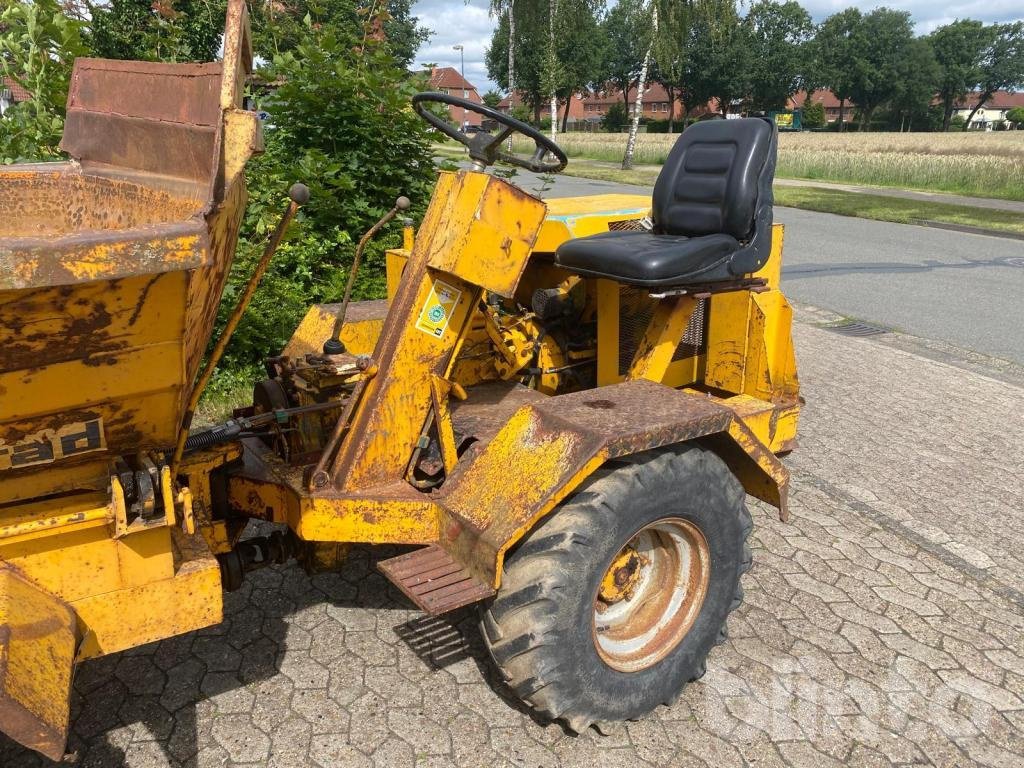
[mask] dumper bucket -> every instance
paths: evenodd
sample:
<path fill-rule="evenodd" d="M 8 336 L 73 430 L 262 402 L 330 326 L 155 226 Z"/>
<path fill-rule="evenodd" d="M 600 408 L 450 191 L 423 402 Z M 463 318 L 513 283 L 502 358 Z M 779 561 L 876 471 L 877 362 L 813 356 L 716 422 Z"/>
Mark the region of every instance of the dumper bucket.
<path fill-rule="evenodd" d="M 0 167 L 0 504 L 108 483 L 107 461 L 112 457 L 172 447 L 213 323 L 235 247 L 246 200 L 244 162 L 262 147 L 256 114 L 241 109 L 245 78 L 252 67 L 247 15 L 243 0 L 229 2 L 223 63 L 179 64 L 78 59 L 73 69 L 63 147 L 73 158 L 70 162 Z"/>
<path fill-rule="evenodd" d="M 242 108 L 242 95 L 252 56 L 245 0 L 229 0 L 223 62 L 208 64 L 171 64 L 79 59 L 73 69 L 62 148 L 72 157 L 68 162 L 0 167 L 0 729 L 14 739 L 53 758 L 61 758 L 66 741 L 71 680 L 75 661 L 216 623 L 221 615 L 219 569 L 203 538 L 177 529 L 171 472 L 151 459 L 173 448 L 231 264 L 246 201 L 244 163 L 262 147 L 257 115 Z M 129 521 L 123 468 L 132 463 L 161 503 L 134 487 L 140 509 Z M 148 504 L 160 513 L 142 519 Z"/>

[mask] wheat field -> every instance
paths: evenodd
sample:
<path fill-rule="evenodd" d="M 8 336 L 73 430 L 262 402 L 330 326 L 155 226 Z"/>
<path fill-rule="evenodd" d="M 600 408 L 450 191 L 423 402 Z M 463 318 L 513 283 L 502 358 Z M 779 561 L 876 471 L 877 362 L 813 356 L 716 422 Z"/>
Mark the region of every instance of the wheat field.
<path fill-rule="evenodd" d="M 780 139 L 777 176 L 784 177 L 950 192 L 987 197 L 1024 200 L 1024 130 L 986 133 L 782 133 Z M 627 142 L 625 134 L 566 133 L 556 139 L 570 157 L 609 162 L 620 162 Z M 678 135 L 641 134 L 633 157 L 636 165 L 661 165 Z"/>

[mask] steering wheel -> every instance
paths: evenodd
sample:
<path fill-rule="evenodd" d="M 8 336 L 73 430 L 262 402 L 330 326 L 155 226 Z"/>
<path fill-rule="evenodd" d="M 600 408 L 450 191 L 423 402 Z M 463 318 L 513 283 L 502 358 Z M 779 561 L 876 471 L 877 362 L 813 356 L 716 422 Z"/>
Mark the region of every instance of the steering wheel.
<path fill-rule="evenodd" d="M 538 173 L 553 173 L 562 170 L 567 165 L 567 157 L 564 152 L 555 142 L 533 127 L 493 108 L 440 92 L 422 92 L 412 97 L 412 104 L 417 113 L 434 128 L 467 147 L 471 158 L 480 170 L 499 161 Z M 459 107 L 495 121 L 503 128 L 495 135 L 482 131 L 471 136 L 452 125 L 446 120 L 427 109 L 426 104 L 437 103 Z M 502 150 L 502 144 L 512 133 L 521 133 L 535 142 L 535 151 L 528 157 L 513 154 Z M 549 153 L 554 159 L 545 158 Z"/>

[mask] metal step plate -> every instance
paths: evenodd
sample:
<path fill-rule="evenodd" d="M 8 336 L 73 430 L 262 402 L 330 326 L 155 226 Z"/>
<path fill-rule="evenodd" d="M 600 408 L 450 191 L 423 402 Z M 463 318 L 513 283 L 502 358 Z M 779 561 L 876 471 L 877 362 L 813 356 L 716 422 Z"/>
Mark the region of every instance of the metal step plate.
<path fill-rule="evenodd" d="M 440 545 L 429 545 L 421 549 L 379 562 L 376 567 L 423 611 L 431 615 L 439 615 L 492 596 L 496 590 L 476 579 Z"/>

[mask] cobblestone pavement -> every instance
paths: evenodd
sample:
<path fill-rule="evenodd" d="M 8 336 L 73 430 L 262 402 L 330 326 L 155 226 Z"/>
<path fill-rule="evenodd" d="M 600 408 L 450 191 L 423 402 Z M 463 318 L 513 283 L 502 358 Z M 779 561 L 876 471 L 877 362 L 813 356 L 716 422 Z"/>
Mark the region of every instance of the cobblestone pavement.
<path fill-rule="evenodd" d="M 424 620 L 373 570 L 369 551 L 357 551 L 342 572 L 309 579 L 297 569 L 260 572 L 227 600 L 227 619 L 219 627 L 84 664 L 76 678 L 72 744 L 84 766 L 279 766 L 609 766 L 878 766 L 910 764 L 1016 766 L 1024 765 L 1024 499 L 1024 424 L 1019 387 L 869 340 L 847 338 L 803 322 L 796 331 L 805 406 L 800 449 L 788 459 L 794 473 L 791 523 L 782 524 L 761 504 L 754 505 L 754 568 L 745 578 L 746 602 L 730 619 L 730 640 L 712 652 L 704 680 L 689 686 L 679 701 L 635 723 L 616 723 L 578 737 L 533 721 L 497 683 L 468 610 L 442 620 Z M 10 743 L 0 740 L 0 765 L 11 768 L 46 764 Z"/>

